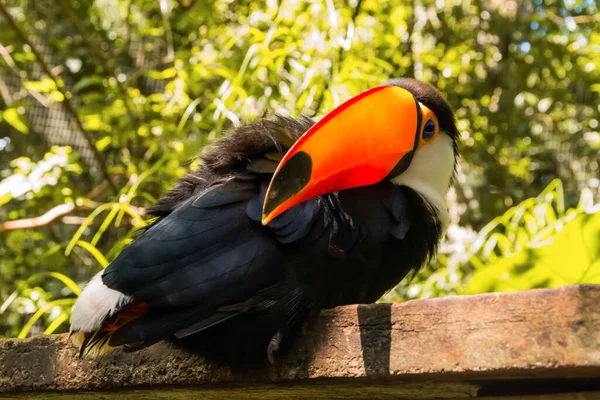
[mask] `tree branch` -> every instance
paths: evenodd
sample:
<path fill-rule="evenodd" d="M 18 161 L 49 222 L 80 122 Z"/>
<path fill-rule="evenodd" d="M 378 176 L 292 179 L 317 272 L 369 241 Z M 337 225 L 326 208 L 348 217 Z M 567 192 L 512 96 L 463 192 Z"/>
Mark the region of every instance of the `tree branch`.
<path fill-rule="evenodd" d="M 585 15 L 573 16 L 571 17 L 576 24 L 583 24 L 596 22 L 600 21 L 600 14 L 596 14 L 594 15 Z M 547 16 L 550 20 L 558 25 L 565 25 L 565 18 L 558 15 L 549 10 L 545 10 Z"/>
<path fill-rule="evenodd" d="M 73 212 L 76 208 L 80 210 L 93 209 L 98 207 L 103 204 L 91 200 L 87 200 L 85 205 L 77 207 L 72 203 L 64 203 L 54 207 L 45 213 L 37 217 L 27 218 L 8 221 L 0 224 L 0 233 L 7 231 L 21 229 L 30 229 L 48 225 L 60 217 Z M 76 221 L 85 222 L 88 218 L 72 216 L 66 223 L 72 224 Z M 144 215 L 146 210 L 142 207 L 138 207 L 130 205 L 128 206 L 139 215 Z"/>
<path fill-rule="evenodd" d="M 117 188 L 110 175 L 103 157 L 96 147 L 95 143 L 95 139 L 91 133 L 84 128 L 82 123 L 78 116 L 76 111 L 70 100 L 70 95 L 65 92 L 63 85 L 58 79 L 56 75 L 52 72 L 49 65 L 45 62 L 37 49 L 22 30 L 16 23 L 3 1 L 0 1 L 0 12 L 9 26 L 25 44 L 29 46 L 38 63 L 46 75 L 53 80 L 58 90 L 63 96 L 63 102 L 64 106 L 71 116 L 79 130 L 83 133 L 84 137 L 91 149 L 104 177 L 109 183 L 112 190 L 116 193 L 118 192 Z"/>
<path fill-rule="evenodd" d="M 47 225 L 59 217 L 69 213 L 74 210 L 75 207 L 73 203 L 64 203 L 54 207 L 42 215 L 37 217 L 8 221 L 0 225 L 0 233 L 10 230 L 34 228 Z"/>
<path fill-rule="evenodd" d="M 574 21 L 578 24 L 580 24 L 591 23 L 600 21 L 600 14 L 596 14 L 592 15 L 584 15 L 576 16 L 572 17 Z"/>

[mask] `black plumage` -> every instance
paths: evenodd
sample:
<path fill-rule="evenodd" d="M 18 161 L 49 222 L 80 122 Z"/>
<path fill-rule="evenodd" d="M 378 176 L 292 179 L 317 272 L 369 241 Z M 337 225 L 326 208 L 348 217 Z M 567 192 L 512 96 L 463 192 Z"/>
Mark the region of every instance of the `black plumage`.
<path fill-rule="evenodd" d="M 373 185 L 320 196 L 292 208 L 265 226 L 261 225 L 261 211 L 268 184 L 281 156 L 314 123 L 304 116 L 296 119 L 277 116 L 239 127 L 204 151 L 200 169 L 185 176 L 149 212 L 156 219 L 148 229 L 119 255 L 101 276 L 105 285 L 147 304 L 148 312 L 110 333 L 109 345 L 135 350 L 169 338 L 201 352 L 231 359 L 240 359 L 263 355 L 275 334 L 288 342 L 308 315 L 321 309 L 346 304 L 374 302 L 409 273 L 417 269 L 434 254 L 441 235 L 441 223 L 435 211 L 426 200 L 409 187 L 395 185 L 388 181 Z M 393 82 L 412 91 L 418 99 L 437 113 L 442 130 L 457 140 L 451 108 L 431 86 L 405 80 Z"/>

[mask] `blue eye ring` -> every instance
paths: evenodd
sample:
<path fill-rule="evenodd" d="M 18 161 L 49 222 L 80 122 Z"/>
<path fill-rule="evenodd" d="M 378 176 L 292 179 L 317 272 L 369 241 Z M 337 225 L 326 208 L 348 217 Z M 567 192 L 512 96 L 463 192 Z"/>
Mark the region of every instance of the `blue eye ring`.
<path fill-rule="evenodd" d="M 427 121 L 424 127 L 423 131 L 422 136 L 424 140 L 427 140 L 431 138 L 435 135 L 436 131 L 436 125 L 435 121 L 431 119 L 431 120 Z"/>

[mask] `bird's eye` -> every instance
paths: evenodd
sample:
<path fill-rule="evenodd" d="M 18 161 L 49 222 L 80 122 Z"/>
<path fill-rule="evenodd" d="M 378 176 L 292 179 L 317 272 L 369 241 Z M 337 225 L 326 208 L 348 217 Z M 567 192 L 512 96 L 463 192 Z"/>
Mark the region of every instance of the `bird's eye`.
<path fill-rule="evenodd" d="M 436 132 L 436 124 L 434 120 L 428 120 L 424 127 L 422 136 L 424 140 L 431 139 L 429 138 L 433 137 Z"/>

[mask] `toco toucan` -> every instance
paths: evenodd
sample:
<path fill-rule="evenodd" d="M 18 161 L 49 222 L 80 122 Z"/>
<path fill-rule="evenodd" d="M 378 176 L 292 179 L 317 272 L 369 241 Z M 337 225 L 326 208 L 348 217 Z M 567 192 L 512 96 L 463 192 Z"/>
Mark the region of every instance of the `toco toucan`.
<path fill-rule="evenodd" d="M 199 169 L 184 176 L 149 212 L 155 221 L 108 266 L 90 281 L 75 304 L 70 321 L 72 338 L 82 355 L 100 354 L 119 345 L 131 352 L 168 339 L 206 354 L 233 360 L 265 355 L 273 363 L 273 352 L 300 330 L 307 315 L 339 305 L 373 302 L 433 256 L 449 220 L 445 199 L 457 164 L 459 136 L 452 109 L 439 92 L 430 85 L 411 79 L 394 79 L 350 99 L 316 123 L 305 117 L 294 119 L 277 115 L 237 128 L 204 150 Z"/>

